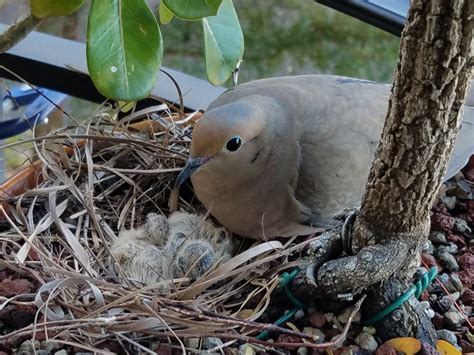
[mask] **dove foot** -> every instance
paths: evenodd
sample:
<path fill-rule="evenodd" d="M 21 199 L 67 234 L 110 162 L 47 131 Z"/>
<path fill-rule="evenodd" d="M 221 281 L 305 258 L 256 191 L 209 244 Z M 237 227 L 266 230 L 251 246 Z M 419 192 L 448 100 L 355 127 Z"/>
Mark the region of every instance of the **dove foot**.
<path fill-rule="evenodd" d="M 420 225 L 418 230 L 412 234 L 379 235 L 371 231 L 364 223 L 363 219 L 356 220 L 356 214 L 350 213 L 337 229 L 325 232 L 320 239 L 313 241 L 310 245 L 308 253 L 314 267 L 313 273 L 307 271 L 294 281 L 293 289 L 298 289 L 300 294 L 310 294 L 312 299 L 330 296 L 337 301 L 345 302 L 365 292 L 368 296 L 364 303 L 362 318 L 367 320 L 390 305 L 405 292 L 409 289 L 413 272 L 419 264 L 419 258 L 426 234 L 426 225 Z M 418 302 L 414 298 L 403 304 L 400 308 L 386 316 L 394 321 L 383 321 L 375 323 L 379 336 L 385 340 L 391 338 L 416 334 L 417 338 L 422 338 L 431 344 L 433 337 L 432 326 L 424 311 L 420 310 Z M 359 243 L 357 239 L 352 237 L 352 231 L 358 228 L 364 233 L 368 244 Z M 347 255 L 351 250 L 355 255 Z M 373 287 L 379 283 L 379 287 Z"/>

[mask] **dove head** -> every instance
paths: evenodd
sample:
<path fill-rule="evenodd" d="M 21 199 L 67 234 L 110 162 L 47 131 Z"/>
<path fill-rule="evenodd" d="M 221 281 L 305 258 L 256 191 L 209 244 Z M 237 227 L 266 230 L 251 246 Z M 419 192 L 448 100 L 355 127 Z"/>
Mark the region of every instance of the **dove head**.
<path fill-rule="evenodd" d="M 224 183 L 228 189 L 233 184 L 242 183 L 258 176 L 262 168 L 261 164 L 254 164 L 259 157 L 261 158 L 267 150 L 267 141 L 272 133 L 267 122 L 269 109 L 268 105 L 275 106 L 273 100 L 265 97 L 255 96 L 250 96 L 212 108 L 198 121 L 193 131 L 193 137 L 188 161 L 178 178 L 177 185 L 181 185 L 187 178 L 195 174 L 201 177 L 195 179 L 211 185 Z"/>

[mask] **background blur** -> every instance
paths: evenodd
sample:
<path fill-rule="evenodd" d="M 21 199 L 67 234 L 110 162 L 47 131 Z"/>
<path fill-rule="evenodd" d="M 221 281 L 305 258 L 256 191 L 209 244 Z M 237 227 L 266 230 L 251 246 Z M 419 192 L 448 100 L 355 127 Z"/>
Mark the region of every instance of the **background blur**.
<path fill-rule="evenodd" d="M 384 82 L 390 82 L 397 61 L 399 38 L 345 15 L 318 4 L 311 0 L 280 0 L 276 1 L 234 0 L 245 38 L 245 53 L 239 76 L 239 83 L 265 77 L 311 73 L 330 73 L 367 79 Z M 170 24 L 162 25 L 161 29 L 164 40 L 164 54 L 163 65 L 201 78 L 206 79 L 203 51 L 203 38 L 201 22 L 190 22 L 173 19 Z M 83 42 L 86 38 L 87 16 L 90 0 L 86 0 L 81 10 L 67 17 L 50 18 L 40 25 L 39 31 Z M 4 0 L 0 1 L 0 22 L 10 24 L 29 10 L 29 0 Z M 80 100 L 71 99 L 65 107 L 78 120 L 89 118 L 97 105 L 86 104 Z M 0 181 L 11 173 L 14 167 L 18 167 L 25 161 L 23 156 L 11 151 L 4 151 L 6 164 L 0 164 Z M 38 128 L 37 135 L 42 135 L 65 124 L 62 117 L 49 120 L 48 126 Z M 159 0 L 148 0 L 152 9 L 158 9 Z M 25 146 L 22 151 L 27 151 L 32 146 Z M 0 151 L 0 163 L 4 160 Z M 17 137 L 8 142 L 23 138 Z M 3 81 L 4 86 L 11 85 Z M 5 172 L 3 177 L 1 171 Z"/>
<path fill-rule="evenodd" d="M 244 62 L 241 67 L 240 82 L 269 76 L 311 73 L 330 73 L 364 78 L 379 81 L 390 81 L 396 63 L 399 39 L 378 29 L 316 3 L 311 0 L 280 0 L 276 1 L 234 0 L 245 38 L 245 47 Z M 164 65 L 205 79 L 203 53 L 203 37 L 200 22 L 190 22 L 173 19 L 170 24 L 161 27 L 165 45 L 164 54 Z M 49 19 L 40 26 L 38 30 L 67 38 L 85 42 L 87 16 L 90 0 L 86 0 L 85 4 L 79 12 L 67 17 Z M 0 22 L 10 23 L 28 8 L 28 0 L 6 0 L 6 4 L 0 9 Z M 157 9 L 159 0 L 148 0 L 152 9 Z"/>

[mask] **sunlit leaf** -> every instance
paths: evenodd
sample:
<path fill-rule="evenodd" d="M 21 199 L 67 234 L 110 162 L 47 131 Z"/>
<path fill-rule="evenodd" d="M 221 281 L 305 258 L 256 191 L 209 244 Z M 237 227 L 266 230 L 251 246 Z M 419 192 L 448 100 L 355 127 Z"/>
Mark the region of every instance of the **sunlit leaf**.
<path fill-rule="evenodd" d="M 31 14 L 38 18 L 44 18 L 52 16 L 65 16 L 71 14 L 81 7 L 83 3 L 83 0 L 30 0 L 31 10 Z"/>
<path fill-rule="evenodd" d="M 163 24 L 167 24 L 172 20 L 174 16 L 173 12 L 172 12 L 168 9 L 163 1 L 160 1 L 158 11 L 160 22 Z"/>
<path fill-rule="evenodd" d="M 114 100 L 133 101 L 146 97 L 152 90 L 156 82 L 163 51 L 161 34 L 156 20 L 152 12 L 144 0 L 93 0 L 89 15 L 87 39 L 87 62 L 90 75 L 97 89 L 105 96 Z"/>
<path fill-rule="evenodd" d="M 136 105 L 136 101 L 118 101 L 118 105 L 121 112 L 126 113 L 132 110 Z"/>
<path fill-rule="evenodd" d="M 438 340 L 436 346 L 436 350 L 442 355 L 461 355 L 462 353 L 458 349 L 448 342 L 444 340 Z"/>
<path fill-rule="evenodd" d="M 417 353 L 421 349 L 421 345 L 420 341 L 414 338 L 410 337 L 401 337 L 399 338 L 395 338 L 388 340 L 385 344 L 389 345 L 397 351 L 405 353 L 407 355 L 412 355 Z"/>
<path fill-rule="evenodd" d="M 219 85 L 226 81 L 235 69 L 242 58 L 244 49 L 244 40 L 242 31 L 233 5 L 232 0 L 224 0 L 220 8 L 217 16 L 209 17 L 202 19 L 203 24 L 205 45 L 205 58 L 207 75 L 210 82 L 215 85 Z"/>
<path fill-rule="evenodd" d="M 213 16 L 217 14 L 219 7 L 223 0 L 163 0 L 166 6 L 176 17 L 187 20 L 198 20 L 208 16 Z"/>

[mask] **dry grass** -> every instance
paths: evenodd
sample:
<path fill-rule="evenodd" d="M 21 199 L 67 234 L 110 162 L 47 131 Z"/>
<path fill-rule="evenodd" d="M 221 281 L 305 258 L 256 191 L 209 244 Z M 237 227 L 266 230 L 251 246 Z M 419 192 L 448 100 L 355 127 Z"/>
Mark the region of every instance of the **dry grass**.
<path fill-rule="evenodd" d="M 1 308 L 9 304 L 35 305 L 37 312 L 34 324 L 0 337 L 0 343 L 6 346 L 40 335 L 55 342 L 101 353 L 103 345 L 109 341 L 119 342 L 123 348 L 133 352 L 154 353 L 153 346 L 160 344 L 188 352 L 198 350 L 187 348 L 189 338 L 214 338 L 214 352 L 240 341 L 259 343 L 264 347 L 273 347 L 272 343 L 256 340 L 255 336 L 262 330 L 275 330 L 311 340 L 311 336 L 295 331 L 257 322 L 270 304 L 272 291 L 278 286 L 278 273 L 283 269 L 295 266 L 296 262 L 288 262 L 289 255 L 300 252 L 310 241 L 297 244 L 292 240 L 257 243 L 243 249 L 228 262 L 216 266 L 200 279 L 190 284 L 188 279 L 170 280 L 172 290 L 164 296 L 155 292 L 159 285 L 142 285 L 123 277 L 108 248 L 121 229 L 140 226 L 148 212 L 169 213 L 169 200 L 175 177 L 187 158 L 193 120 L 199 113 L 183 116 L 162 104 L 117 120 L 117 110 L 104 107 L 85 125 L 66 128 L 32 140 L 38 157 L 42 161 L 41 184 L 0 207 L 8 209 L 9 232 L 0 233 L 1 265 L 36 280 L 41 287 L 36 293 L 19 295 L 8 299 L 3 298 Z M 181 210 L 193 213 L 201 208 L 197 200 L 181 198 L 179 204 Z M 328 346 L 312 343 L 312 347 Z"/>

